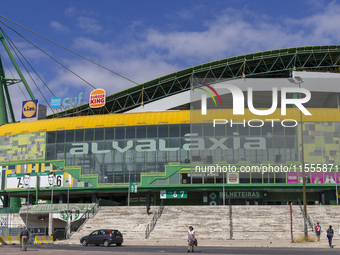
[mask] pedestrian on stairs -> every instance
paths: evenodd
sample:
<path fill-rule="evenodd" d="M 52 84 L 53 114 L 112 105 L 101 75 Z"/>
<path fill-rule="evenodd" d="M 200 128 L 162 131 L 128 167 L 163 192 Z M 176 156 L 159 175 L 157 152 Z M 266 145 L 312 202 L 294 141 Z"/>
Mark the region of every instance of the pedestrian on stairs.
<path fill-rule="evenodd" d="M 332 239 L 334 235 L 334 230 L 333 230 L 331 225 L 330 225 L 326 232 L 327 232 L 327 236 L 329 243 L 330 248 L 333 248 L 332 241 Z"/>
<path fill-rule="evenodd" d="M 190 252 L 190 246 L 191 248 L 191 252 L 194 252 L 194 243 L 196 238 L 195 237 L 195 232 L 192 226 L 189 227 L 188 236 L 188 251 L 186 252 Z"/>
<path fill-rule="evenodd" d="M 318 241 L 320 241 L 321 229 L 321 227 L 318 221 L 316 227 L 315 225 L 315 230 L 316 236 Z"/>
<path fill-rule="evenodd" d="M 149 204 L 147 204 L 147 214 L 150 215 L 151 214 L 150 211 L 151 208 Z"/>

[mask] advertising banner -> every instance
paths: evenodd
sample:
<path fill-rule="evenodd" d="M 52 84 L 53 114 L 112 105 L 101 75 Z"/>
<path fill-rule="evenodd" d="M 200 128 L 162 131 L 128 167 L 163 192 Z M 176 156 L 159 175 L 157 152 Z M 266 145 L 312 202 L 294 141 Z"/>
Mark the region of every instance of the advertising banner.
<path fill-rule="evenodd" d="M 6 190 L 11 189 L 35 189 L 37 185 L 37 174 L 33 173 L 27 173 L 25 174 L 10 174 L 6 176 Z"/>
<path fill-rule="evenodd" d="M 40 173 L 40 178 L 39 187 L 42 188 L 52 188 L 52 186 L 58 188 L 63 187 L 63 180 L 64 182 L 63 172 L 59 171 L 61 172 L 48 172 Z"/>

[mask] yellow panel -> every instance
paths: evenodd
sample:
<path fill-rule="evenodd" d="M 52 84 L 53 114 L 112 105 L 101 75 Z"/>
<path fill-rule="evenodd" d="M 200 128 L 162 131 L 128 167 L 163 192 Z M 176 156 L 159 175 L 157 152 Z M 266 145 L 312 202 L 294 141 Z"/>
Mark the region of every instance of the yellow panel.
<path fill-rule="evenodd" d="M 18 174 L 22 172 L 20 172 L 21 170 L 21 165 L 16 165 L 16 173 Z"/>
<path fill-rule="evenodd" d="M 175 111 L 149 112 L 141 113 L 124 113 L 114 114 L 96 115 L 50 119 L 15 123 L 11 123 L 0 126 L 0 136 L 8 135 L 12 134 L 31 133 L 51 131 L 90 128 L 103 127 L 126 126 L 151 125 L 168 124 L 173 124 L 190 123 L 190 119 L 200 122 L 210 122 L 214 119 L 232 119 L 235 121 L 240 121 L 252 119 L 260 119 L 265 121 L 267 119 L 277 119 L 281 120 L 286 119 L 294 119 L 298 121 L 300 120 L 300 113 L 298 108 L 289 108 L 286 116 L 281 116 L 281 110 L 279 109 L 272 114 L 267 116 L 259 116 L 252 114 L 247 108 L 245 111 L 245 115 L 233 115 L 232 109 L 224 109 L 208 110 L 208 115 L 201 115 L 201 110 L 189 111 L 191 110 Z M 336 109 L 310 108 L 309 110 L 313 116 L 307 116 L 303 115 L 303 121 L 308 122 L 334 122 L 334 120 L 340 120 L 340 109 Z M 21 143 L 27 144 L 27 140 L 23 138 L 18 142 Z"/>
<path fill-rule="evenodd" d="M 5 175 L 6 173 L 6 176 L 10 174 L 12 174 L 12 170 L 6 170 Z"/>
<path fill-rule="evenodd" d="M 35 172 L 38 173 L 39 171 L 39 164 L 35 164 Z"/>
<path fill-rule="evenodd" d="M 32 164 L 28 164 L 27 173 L 32 173 Z"/>
<path fill-rule="evenodd" d="M 41 166 L 41 172 L 45 172 L 45 163 L 42 163 Z"/>

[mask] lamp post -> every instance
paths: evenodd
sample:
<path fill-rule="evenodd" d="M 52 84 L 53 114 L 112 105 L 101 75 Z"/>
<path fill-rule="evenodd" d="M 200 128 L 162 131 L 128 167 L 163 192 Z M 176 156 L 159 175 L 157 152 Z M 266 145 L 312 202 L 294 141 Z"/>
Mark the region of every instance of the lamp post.
<path fill-rule="evenodd" d="M 49 235 L 52 235 L 53 233 L 53 196 L 55 176 L 53 174 L 52 176 L 53 180 L 52 182 L 51 199 L 50 211 L 49 220 Z"/>
<path fill-rule="evenodd" d="M 336 197 L 337 205 L 339 205 L 338 191 L 337 180 L 337 173 L 338 169 L 336 168 L 335 178 L 336 192 Z"/>
<path fill-rule="evenodd" d="M 70 231 L 69 216 L 69 180 L 67 177 L 66 181 L 68 189 L 67 196 L 67 233 L 66 238 L 70 237 L 69 236 Z"/>
<path fill-rule="evenodd" d="M 306 197 L 306 188 L 305 171 L 304 152 L 303 132 L 303 128 L 302 113 L 300 109 L 300 123 L 301 143 L 301 159 L 302 169 L 303 191 L 303 198 L 304 218 L 304 236 L 306 240 L 308 236 L 307 225 L 306 221 L 307 219 L 307 209 L 306 202 L 307 204 Z M 296 76 L 293 78 L 288 78 L 289 82 L 296 84 L 301 88 L 301 83 L 303 83 L 303 81 L 300 76 Z M 301 95 L 299 92 L 299 99 L 301 99 Z"/>
<path fill-rule="evenodd" d="M 128 186 L 128 208 L 130 205 L 130 173 L 131 169 L 129 167 L 128 173 L 129 171 L 128 176 L 128 183 L 129 181 Z M 128 157 L 128 158 L 130 162 L 130 165 L 133 159 L 132 157 Z"/>
<path fill-rule="evenodd" d="M 30 183 L 28 183 L 28 192 L 26 204 L 26 224 L 25 222 L 26 228 L 28 228 L 28 209 L 29 201 L 29 197 Z"/>
<path fill-rule="evenodd" d="M 225 206 L 225 173 L 223 170 L 223 206 Z M 224 163 L 224 155 L 221 155 L 222 160 Z"/>

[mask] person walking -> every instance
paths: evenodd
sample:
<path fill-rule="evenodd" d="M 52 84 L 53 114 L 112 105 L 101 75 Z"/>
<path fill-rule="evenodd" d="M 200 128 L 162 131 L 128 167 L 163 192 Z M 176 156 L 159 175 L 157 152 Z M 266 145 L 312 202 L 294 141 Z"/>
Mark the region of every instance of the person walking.
<path fill-rule="evenodd" d="M 147 204 L 146 209 L 147 207 L 147 214 L 150 215 L 151 213 L 150 212 L 150 208 L 151 210 L 150 204 Z"/>
<path fill-rule="evenodd" d="M 194 252 L 194 248 L 195 238 L 196 240 L 195 236 L 195 232 L 192 226 L 189 227 L 188 236 L 188 240 L 187 238 L 188 244 L 188 251 L 186 252 L 190 252 L 190 246 L 191 248 L 191 252 Z"/>
<path fill-rule="evenodd" d="M 26 227 L 26 226 L 22 228 L 20 232 L 21 249 L 23 251 L 27 251 L 28 240 L 29 238 L 29 233 Z"/>
<path fill-rule="evenodd" d="M 321 229 L 321 225 L 320 227 L 319 223 L 318 221 L 316 227 L 315 225 L 315 230 L 316 236 L 318 241 L 320 241 Z"/>
<path fill-rule="evenodd" d="M 326 232 L 327 232 L 327 236 L 329 243 L 330 248 L 333 248 L 332 241 L 333 236 L 334 234 L 334 230 L 333 230 L 331 225 L 330 225 Z"/>

